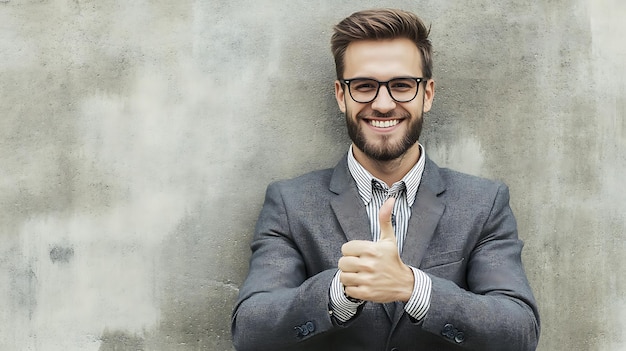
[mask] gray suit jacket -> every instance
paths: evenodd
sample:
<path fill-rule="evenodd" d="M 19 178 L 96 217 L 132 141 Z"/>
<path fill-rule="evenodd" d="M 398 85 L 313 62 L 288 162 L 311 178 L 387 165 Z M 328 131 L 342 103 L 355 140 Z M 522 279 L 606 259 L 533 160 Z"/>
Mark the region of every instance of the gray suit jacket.
<path fill-rule="evenodd" d="M 236 350 L 377 350 L 535 350 L 539 336 L 539 320 L 537 307 L 522 266 L 521 255 L 523 244 L 518 238 L 515 219 L 509 206 L 508 188 L 503 184 L 440 168 L 427 158 L 422 180 L 413 207 L 403 251 L 401 257 L 406 264 L 420 268 L 432 278 L 431 304 L 427 316 L 418 323 L 405 312 L 400 302 L 394 310 L 390 304 L 365 303 L 354 318 L 345 324 L 339 324 L 329 311 L 329 287 L 336 272 L 342 244 L 350 240 L 371 240 L 368 217 L 344 158 L 335 168 L 310 173 L 294 179 L 274 183 L 269 186 L 251 246 L 252 252 L 249 274 L 241 288 L 232 319 L 232 334 Z"/>

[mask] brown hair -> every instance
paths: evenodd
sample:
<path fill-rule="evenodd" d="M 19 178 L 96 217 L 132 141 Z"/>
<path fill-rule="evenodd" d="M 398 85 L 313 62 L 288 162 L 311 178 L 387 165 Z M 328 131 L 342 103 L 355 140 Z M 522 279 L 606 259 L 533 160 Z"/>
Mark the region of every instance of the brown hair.
<path fill-rule="evenodd" d="M 331 39 L 331 49 L 335 60 L 337 79 L 343 78 L 345 51 L 351 42 L 362 40 L 377 40 L 401 38 L 406 38 L 414 42 L 421 53 L 423 62 L 422 70 L 425 78 L 432 78 L 432 48 L 428 36 L 431 30 L 425 26 L 421 19 L 411 12 L 394 9 L 374 9 L 357 12 L 344 19 L 334 27 L 334 33 Z"/>

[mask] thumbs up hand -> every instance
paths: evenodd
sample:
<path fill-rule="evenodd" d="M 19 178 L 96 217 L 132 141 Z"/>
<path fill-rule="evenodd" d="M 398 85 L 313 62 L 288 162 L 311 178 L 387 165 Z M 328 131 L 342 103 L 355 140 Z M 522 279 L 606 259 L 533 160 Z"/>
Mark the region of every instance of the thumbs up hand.
<path fill-rule="evenodd" d="M 402 262 L 398 252 L 396 239 L 391 221 L 391 217 L 396 198 L 391 197 L 384 202 L 379 211 L 380 238 L 377 242 L 358 240 L 350 241 L 342 246 L 343 257 L 339 259 L 338 266 L 341 271 L 340 278 L 345 288 L 345 293 L 352 298 L 381 303 L 397 301 L 408 301 L 413 291 L 414 279 L 412 270 Z"/>

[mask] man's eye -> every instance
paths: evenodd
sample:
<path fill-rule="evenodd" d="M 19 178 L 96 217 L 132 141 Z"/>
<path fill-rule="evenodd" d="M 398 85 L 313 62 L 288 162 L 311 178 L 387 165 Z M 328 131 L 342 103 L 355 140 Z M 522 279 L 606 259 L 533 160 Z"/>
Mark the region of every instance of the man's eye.
<path fill-rule="evenodd" d="M 376 84 L 375 84 L 371 82 L 357 82 L 359 83 L 353 84 L 353 88 L 360 91 L 365 91 L 372 90 L 376 89 Z"/>
<path fill-rule="evenodd" d="M 407 84 L 399 83 L 397 84 L 392 85 L 392 88 L 395 89 L 407 89 L 411 87 Z"/>
<path fill-rule="evenodd" d="M 396 82 L 392 82 L 389 86 L 393 89 L 403 90 L 410 89 L 414 88 L 415 84 L 410 81 L 400 81 Z"/>

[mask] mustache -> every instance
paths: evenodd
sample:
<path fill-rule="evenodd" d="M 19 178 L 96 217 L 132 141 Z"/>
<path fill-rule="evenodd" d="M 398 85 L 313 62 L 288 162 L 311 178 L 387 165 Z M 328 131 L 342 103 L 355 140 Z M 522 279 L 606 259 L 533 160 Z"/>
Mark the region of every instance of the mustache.
<path fill-rule="evenodd" d="M 395 111 L 390 111 L 386 113 L 382 113 L 378 111 L 374 110 L 370 111 L 361 111 L 357 114 L 357 118 L 363 119 L 367 119 L 368 117 L 373 118 L 371 117 L 378 118 L 396 118 L 400 119 L 405 118 L 409 118 L 410 114 L 407 112 L 402 113 L 398 113 L 394 110 Z"/>

